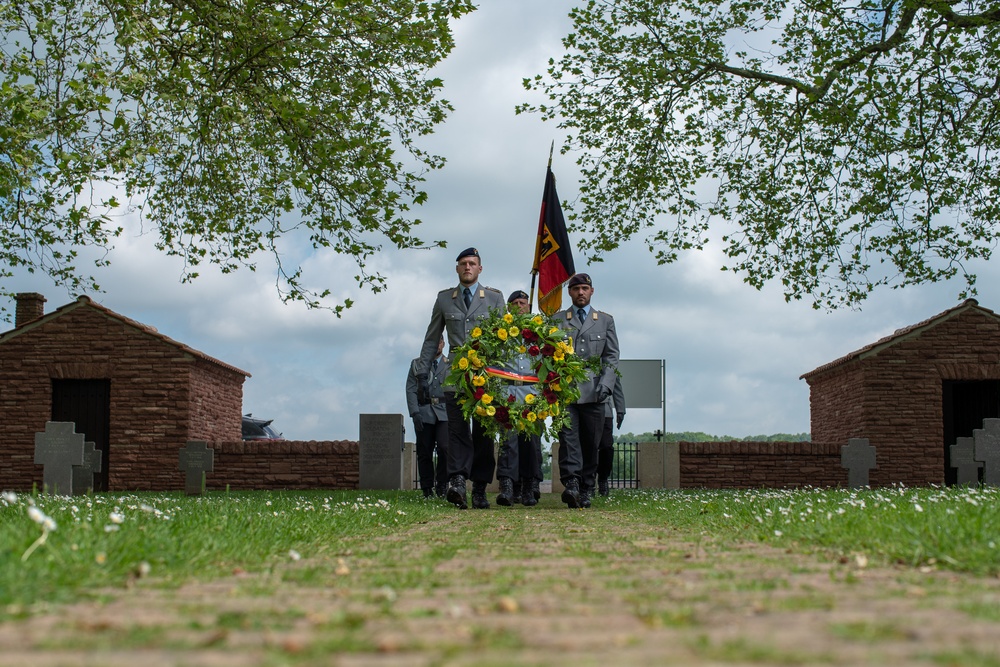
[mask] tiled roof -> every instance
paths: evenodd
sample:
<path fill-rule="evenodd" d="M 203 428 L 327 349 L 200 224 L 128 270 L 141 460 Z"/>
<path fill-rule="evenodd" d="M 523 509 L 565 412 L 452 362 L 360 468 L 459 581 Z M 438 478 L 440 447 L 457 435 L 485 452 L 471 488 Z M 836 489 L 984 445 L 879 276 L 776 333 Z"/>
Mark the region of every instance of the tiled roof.
<path fill-rule="evenodd" d="M 975 299 L 968 299 L 959 305 L 921 322 L 897 330 L 890 335 L 802 375 L 799 379 L 807 379 L 827 371 L 876 354 L 886 348 L 912 336 L 917 335 L 961 313 L 974 309 L 984 314 L 994 318 L 1000 319 L 996 313 L 986 308 L 979 306 Z"/>
<path fill-rule="evenodd" d="M 43 316 L 0 335 L 0 344 L 12 339 L 43 324 L 81 307 L 89 307 L 140 331 L 146 334 L 159 339 L 188 354 L 234 372 L 250 377 L 250 373 L 208 355 L 158 332 L 156 328 L 133 320 L 111 310 L 93 301 L 90 297 L 80 296 L 75 300 Z"/>

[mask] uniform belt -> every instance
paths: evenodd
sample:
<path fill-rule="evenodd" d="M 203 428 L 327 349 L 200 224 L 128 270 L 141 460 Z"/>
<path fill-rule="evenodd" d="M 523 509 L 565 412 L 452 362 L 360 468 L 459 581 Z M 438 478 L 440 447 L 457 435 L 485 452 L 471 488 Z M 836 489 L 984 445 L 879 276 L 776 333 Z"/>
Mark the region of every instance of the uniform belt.
<path fill-rule="evenodd" d="M 434 405 L 435 405 L 439 404 L 443 402 L 443 399 L 436 397 L 430 397 L 429 400 L 429 404 Z"/>

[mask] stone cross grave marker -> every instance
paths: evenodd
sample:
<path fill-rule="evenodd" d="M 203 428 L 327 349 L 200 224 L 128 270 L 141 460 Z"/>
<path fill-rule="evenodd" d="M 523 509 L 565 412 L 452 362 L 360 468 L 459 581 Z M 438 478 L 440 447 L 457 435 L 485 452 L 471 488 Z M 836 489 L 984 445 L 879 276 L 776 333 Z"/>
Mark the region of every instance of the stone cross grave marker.
<path fill-rule="evenodd" d="M 45 431 L 35 434 L 34 464 L 43 466 L 43 491 L 54 495 L 71 495 L 73 490 L 73 467 L 83 465 L 84 461 L 84 434 L 75 433 L 75 422 L 51 422 L 46 422 Z"/>
<path fill-rule="evenodd" d="M 403 488 L 403 418 L 401 414 L 361 414 L 359 428 L 359 489 L 384 489 L 397 490 Z"/>
<path fill-rule="evenodd" d="M 93 442 L 84 442 L 83 464 L 79 466 L 73 466 L 72 479 L 72 495 L 83 495 L 94 490 L 94 475 L 102 471 L 102 452 L 96 449 L 96 444 Z"/>
<path fill-rule="evenodd" d="M 950 466 L 957 470 L 956 483 L 960 484 L 979 485 L 979 469 L 983 467 L 982 462 L 974 460 L 974 437 L 958 437 L 955 444 L 949 447 Z"/>
<path fill-rule="evenodd" d="M 990 486 L 1000 486 L 1000 419 L 994 418 L 984 418 L 983 429 L 973 429 L 974 449 L 974 459 L 983 463 L 983 484 Z"/>
<path fill-rule="evenodd" d="M 206 441 L 189 441 L 185 447 L 180 450 L 180 470 L 186 471 L 185 484 L 185 494 L 190 495 L 202 495 L 205 491 L 205 473 L 214 471 L 214 449 L 208 449 Z"/>
<path fill-rule="evenodd" d="M 877 467 L 875 447 L 870 446 L 868 438 L 850 438 L 848 445 L 841 447 L 841 466 L 848 469 L 848 488 L 862 488 L 869 486 L 869 470 Z"/>

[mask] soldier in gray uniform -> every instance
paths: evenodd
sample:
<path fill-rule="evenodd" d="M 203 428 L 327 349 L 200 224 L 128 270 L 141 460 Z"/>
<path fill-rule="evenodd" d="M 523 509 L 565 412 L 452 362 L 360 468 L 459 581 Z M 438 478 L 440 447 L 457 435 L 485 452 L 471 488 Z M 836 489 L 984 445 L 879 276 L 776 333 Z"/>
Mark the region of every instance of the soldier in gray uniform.
<path fill-rule="evenodd" d="M 416 453 L 419 482 L 425 498 L 433 497 L 435 493 L 441 498 L 445 495 L 448 481 L 447 460 L 448 429 L 443 382 L 449 373 L 449 360 L 441 354 L 444 346 L 444 338 L 440 337 L 437 354 L 431 363 L 430 372 L 423 376 L 416 373 L 420 358 L 412 359 L 406 381 L 406 398 L 408 410 L 412 418 L 416 435 Z M 434 456 L 435 447 L 437 451 L 437 464 L 435 473 Z"/>
<path fill-rule="evenodd" d="M 612 395 L 619 357 L 619 344 L 613 317 L 590 307 L 590 302 L 594 291 L 590 275 L 578 272 L 568 282 L 568 291 L 573 305 L 555 315 L 559 324 L 573 340 L 576 355 L 582 359 L 600 358 L 600 371 L 579 384 L 580 398 L 567 407 L 572 424 L 560 432 L 559 468 L 561 481 L 565 488 L 560 498 L 571 508 L 590 507 L 595 485 L 598 459 L 598 450 L 605 419 L 604 401 Z"/>
<path fill-rule="evenodd" d="M 478 251 L 474 248 L 469 248 L 458 254 L 456 270 L 460 285 L 440 291 L 435 301 L 416 372 L 421 375 L 426 374 L 437 347 L 438 340 L 445 330 L 449 346 L 449 357 L 454 357 L 452 350 L 464 344 L 471 331 L 494 309 L 505 309 L 505 302 L 501 291 L 479 284 L 479 276 L 483 269 Z M 473 481 L 473 508 L 486 509 L 490 506 L 486 496 L 486 486 L 492 481 L 495 469 L 494 443 L 486 437 L 478 421 L 465 419 L 457 402 L 455 392 L 445 386 L 445 399 L 449 428 L 448 459 L 449 484 L 446 495 L 447 500 L 462 509 L 467 509 L 466 490 L 466 478 Z"/>
<path fill-rule="evenodd" d="M 536 469 L 540 475 L 541 437 L 511 431 L 501 452 L 497 465 L 497 473 L 500 489 L 496 501 L 498 505 L 511 506 L 518 501 L 527 506 L 537 505 L 533 490 L 537 484 L 535 480 Z M 530 355 L 524 354 L 515 357 L 508 369 L 521 375 L 534 375 Z M 529 294 L 517 289 L 508 298 L 508 304 L 522 314 L 529 312 Z M 523 400 L 526 395 L 535 390 L 531 385 L 514 383 L 510 387 L 510 392 L 519 400 Z"/>
<path fill-rule="evenodd" d="M 613 469 L 614 453 L 613 430 L 616 425 L 620 431 L 626 412 L 625 400 L 620 378 L 616 376 L 612 396 L 605 400 L 605 421 L 598 452 L 598 465 L 597 469 L 598 493 L 603 496 L 609 496 L 609 478 Z"/>

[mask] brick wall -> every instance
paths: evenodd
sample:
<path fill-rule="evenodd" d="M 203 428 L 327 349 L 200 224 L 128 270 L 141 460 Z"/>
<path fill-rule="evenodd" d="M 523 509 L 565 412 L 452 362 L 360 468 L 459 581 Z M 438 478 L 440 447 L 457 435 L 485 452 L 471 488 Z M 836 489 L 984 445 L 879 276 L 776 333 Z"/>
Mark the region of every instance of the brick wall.
<path fill-rule="evenodd" d="M 682 442 L 678 443 L 679 455 L 679 478 L 681 488 L 768 488 L 829 487 L 847 486 L 847 471 L 840 466 L 840 445 L 805 442 Z"/>
<path fill-rule="evenodd" d="M 210 490 L 250 490 L 311 489 L 357 489 L 359 482 L 359 451 L 357 441 L 231 441 L 227 442 L 209 442 L 208 446 L 214 450 L 214 471 L 206 474 L 206 488 Z M 179 466 L 179 452 L 182 444 L 168 447 L 123 446 L 118 448 L 112 470 L 117 466 L 132 473 L 128 479 L 119 479 L 116 488 L 123 490 L 167 491 L 184 489 L 184 475 Z"/>

